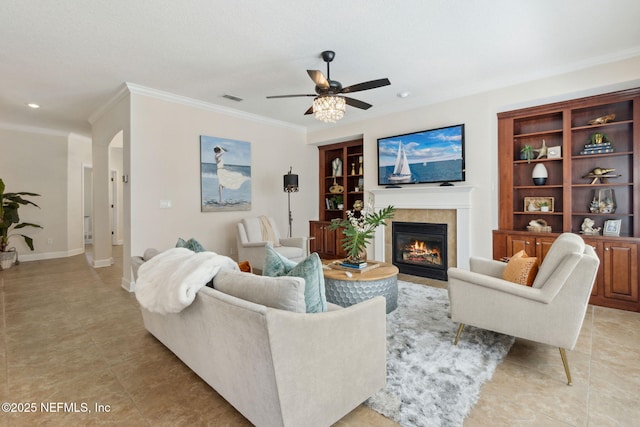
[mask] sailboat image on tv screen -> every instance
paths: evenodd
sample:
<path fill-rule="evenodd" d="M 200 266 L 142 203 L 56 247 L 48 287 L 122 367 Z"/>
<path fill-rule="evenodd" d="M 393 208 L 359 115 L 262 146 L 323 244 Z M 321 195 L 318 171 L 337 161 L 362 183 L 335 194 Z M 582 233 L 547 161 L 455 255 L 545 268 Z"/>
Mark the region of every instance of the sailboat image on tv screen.
<path fill-rule="evenodd" d="M 403 144 L 400 141 L 399 145 L 395 164 L 393 172 L 387 178 L 390 184 L 410 183 L 412 175 L 411 171 Z"/>

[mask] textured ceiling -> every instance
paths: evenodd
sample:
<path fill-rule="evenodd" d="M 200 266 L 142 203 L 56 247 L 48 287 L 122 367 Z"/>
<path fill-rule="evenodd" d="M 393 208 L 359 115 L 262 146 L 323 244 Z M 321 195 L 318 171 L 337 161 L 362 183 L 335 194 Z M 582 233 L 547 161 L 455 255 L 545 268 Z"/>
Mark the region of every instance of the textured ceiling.
<path fill-rule="evenodd" d="M 45 128 L 90 135 L 88 117 L 115 95 L 124 81 L 313 129 L 330 126 L 303 114 L 313 98 L 266 99 L 267 95 L 313 93 L 313 83 L 307 75 L 306 69 L 327 70 L 319 55 L 324 50 L 334 50 L 337 56 L 331 66 L 331 77 L 345 86 L 388 76 L 392 85 L 351 95 L 374 106 L 366 112 L 349 107 L 342 122 L 354 121 L 633 56 L 640 55 L 640 2 L 636 0 L 494 0 L 478 1 L 424 0 L 326 0 L 321 2 L 304 0 L 239 0 L 231 1 L 209 0 L 2 0 L 0 7 L 0 124 Z M 26 108 L 28 101 L 41 104 L 39 111 Z M 241 103 L 222 98 L 225 94 L 243 98 Z M 412 94 L 403 100 L 396 95 L 404 90 Z"/>

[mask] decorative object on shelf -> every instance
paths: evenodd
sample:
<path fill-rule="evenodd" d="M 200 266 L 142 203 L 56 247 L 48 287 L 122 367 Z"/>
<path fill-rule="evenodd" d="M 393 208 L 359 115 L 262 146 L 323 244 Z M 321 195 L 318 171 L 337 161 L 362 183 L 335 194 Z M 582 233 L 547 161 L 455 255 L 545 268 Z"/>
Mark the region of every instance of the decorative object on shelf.
<path fill-rule="evenodd" d="M 615 171 L 615 168 L 604 168 L 596 167 L 586 175 L 582 177 L 592 179 L 591 185 L 596 184 L 599 179 L 602 184 L 606 184 L 608 178 L 614 178 L 622 176 L 620 175 L 616 175 L 609 173 Z"/>
<path fill-rule="evenodd" d="M 0 179 L 0 268 L 4 270 L 10 268 L 14 263 L 18 263 L 18 254 L 15 248 L 8 248 L 9 239 L 14 236 L 19 236 L 23 238 L 30 250 L 34 251 L 33 238 L 19 233 L 8 234 L 16 229 L 27 227 L 44 228 L 40 225 L 27 222 L 20 222 L 18 211 L 20 205 L 31 205 L 39 208 L 39 206 L 33 202 L 22 197 L 23 196 L 40 196 L 39 194 L 28 192 L 5 193 L 5 185 L 2 179 Z"/>
<path fill-rule="evenodd" d="M 617 220 L 606 220 L 604 224 L 604 228 L 603 233 L 604 236 L 619 236 L 620 234 L 621 224 L 621 220 L 619 219 Z"/>
<path fill-rule="evenodd" d="M 531 212 L 540 212 L 538 211 L 547 212 L 554 212 L 554 197 L 524 197 L 524 210 Z M 542 209 L 546 206 L 546 210 Z"/>
<path fill-rule="evenodd" d="M 363 156 L 359 156 L 359 175 L 363 175 L 364 174 L 363 169 Z"/>
<path fill-rule="evenodd" d="M 364 192 L 364 178 L 359 178 L 358 181 L 358 187 L 360 191 L 360 192 Z"/>
<path fill-rule="evenodd" d="M 356 174 L 355 171 L 355 163 L 352 163 L 351 166 L 351 175 L 355 175 Z"/>
<path fill-rule="evenodd" d="M 381 225 L 386 225 L 385 220 L 393 218 L 395 208 L 390 205 L 376 213 L 370 203 L 369 205 L 359 212 L 347 211 L 347 218 L 337 223 L 331 223 L 328 229 L 333 230 L 341 228 L 344 235 L 343 242 L 343 247 L 347 255 L 346 261 L 347 263 L 356 265 L 366 261 L 366 246 L 373 237 L 376 228 Z"/>
<path fill-rule="evenodd" d="M 614 120 L 616 116 L 615 114 L 610 114 L 605 116 L 604 116 L 593 119 L 589 121 L 588 122 L 589 125 L 595 125 L 604 124 Z"/>
<path fill-rule="evenodd" d="M 590 213 L 611 214 L 615 213 L 617 205 L 616 204 L 615 193 L 613 189 L 609 188 L 603 188 L 601 189 L 595 189 L 593 192 L 593 197 L 589 207 Z"/>
<path fill-rule="evenodd" d="M 339 158 L 335 158 L 332 162 L 332 176 L 334 177 L 338 177 L 342 176 L 342 160 Z"/>
<path fill-rule="evenodd" d="M 593 219 L 589 218 L 585 218 L 581 226 L 581 233 L 587 235 L 599 235 L 600 233 L 601 228 L 599 227 L 594 227 L 595 223 Z"/>
<path fill-rule="evenodd" d="M 548 176 L 548 172 L 546 168 L 543 163 L 539 163 L 533 168 L 532 173 L 532 178 L 534 182 L 535 185 L 543 185 L 546 183 Z"/>
<path fill-rule="evenodd" d="M 533 149 L 535 150 L 533 151 L 538 153 L 536 159 L 540 159 L 546 157 L 548 157 L 548 148 L 544 139 L 543 138 L 541 148 L 537 149 Z"/>
<path fill-rule="evenodd" d="M 288 222 L 289 224 L 288 237 L 292 237 L 292 220 L 293 222 L 290 200 L 291 192 L 299 192 L 298 181 L 298 174 L 292 174 L 292 167 L 290 167 L 290 171 L 283 176 L 284 190 L 287 194 L 288 200 Z"/>
<path fill-rule="evenodd" d="M 534 220 L 530 221 L 527 227 L 527 230 L 531 232 L 550 232 L 552 231 L 552 227 L 547 225 L 549 224 L 543 219 L 536 219 L 538 220 Z"/>
<path fill-rule="evenodd" d="M 340 194 L 344 192 L 344 187 L 341 185 L 337 184 L 337 183 L 334 177 L 334 180 L 333 185 L 329 188 L 329 192 L 333 194 Z"/>
<path fill-rule="evenodd" d="M 549 159 L 554 158 L 558 159 L 561 158 L 562 154 L 561 146 L 556 146 L 552 147 L 548 148 L 547 156 Z"/>
<path fill-rule="evenodd" d="M 520 151 L 520 159 L 523 160 L 527 160 L 529 164 L 532 158 L 533 160 L 534 152 L 533 146 L 532 146 L 528 144 L 524 145 Z"/>
<path fill-rule="evenodd" d="M 335 195 L 331 197 L 331 200 L 333 208 L 336 209 L 342 210 L 344 206 L 343 204 L 343 200 L 344 200 L 342 195 Z"/>
<path fill-rule="evenodd" d="M 614 148 L 611 140 L 607 135 L 599 132 L 595 132 L 590 136 L 588 141 L 580 152 L 581 155 L 603 154 L 610 153 L 614 152 Z"/>

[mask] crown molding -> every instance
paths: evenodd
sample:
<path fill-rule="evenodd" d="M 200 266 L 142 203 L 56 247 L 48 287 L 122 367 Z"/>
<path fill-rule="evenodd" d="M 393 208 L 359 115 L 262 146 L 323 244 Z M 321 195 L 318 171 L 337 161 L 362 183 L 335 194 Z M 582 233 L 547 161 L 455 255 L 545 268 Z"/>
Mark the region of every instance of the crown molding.
<path fill-rule="evenodd" d="M 94 111 L 88 118 L 88 122 L 92 125 L 104 115 L 108 111 L 124 98 L 129 95 L 130 92 L 126 84 L 122 84 L 115 94 L 104 104 Z"/>
<path fill-rule="evenodd" d="M 125 83 L 130 93 L 136 94 L 176 103 L 191 107 L 205 110 L 236 117 L 273 126 L 283 127 L 303 133 L 307 133 L 306 127 L 291 124 L 283 121 L 267 118 L 266 117 L 238 110 L 183 96 L 174 94 L 128 82 Z"/>
<path fill-rule="evenodd" d="M 41 134 L 52 136 L 69 137 L 72 133 L 52 129 L 36 127 L 32 126 L 21 125 L 3 122 L 0 122 L 0 129 L 12 131 L 16 131 L 32 133 Z M 78 135 L 77 133 L 73 135 Z"/>

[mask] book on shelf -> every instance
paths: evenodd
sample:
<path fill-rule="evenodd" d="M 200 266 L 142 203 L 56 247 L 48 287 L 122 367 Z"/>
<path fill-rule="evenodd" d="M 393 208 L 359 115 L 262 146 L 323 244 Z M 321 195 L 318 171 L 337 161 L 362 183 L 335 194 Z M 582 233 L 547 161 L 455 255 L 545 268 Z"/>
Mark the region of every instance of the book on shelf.
<path fill-rule="evenodd" d="M 612 144 L 611 142 L 604 142 L 597 144 L 593 143 L 595 144 L 588 143 L 584 145 L 584 149 L 599 148 L 609 148 L 613 145 Z"/>
<path fill-rule="evenodd" d="M 590 148 L 588 149 L 586 148 L 581 151 L 580 150 L 580 155 L 601 154 L 610 153 L 614 152 L 614 148 Z"/>

